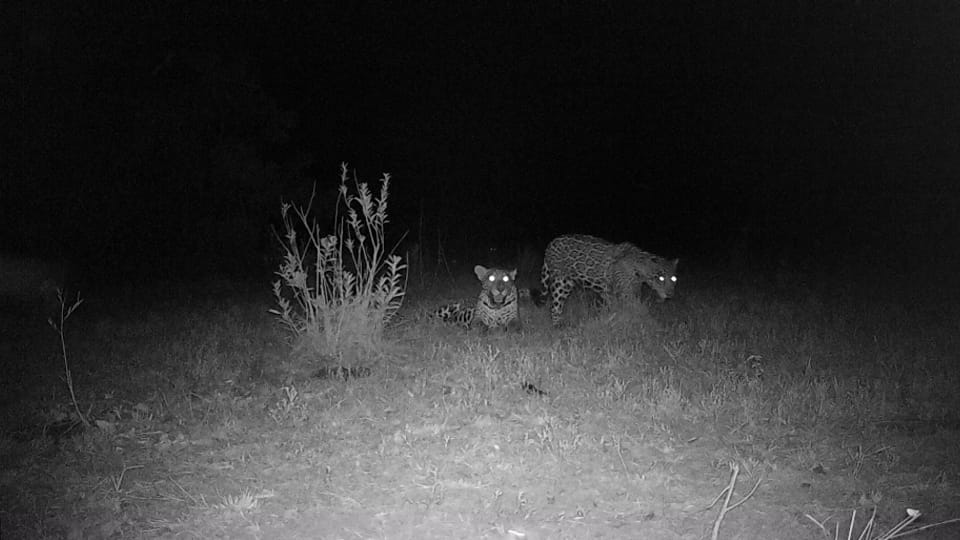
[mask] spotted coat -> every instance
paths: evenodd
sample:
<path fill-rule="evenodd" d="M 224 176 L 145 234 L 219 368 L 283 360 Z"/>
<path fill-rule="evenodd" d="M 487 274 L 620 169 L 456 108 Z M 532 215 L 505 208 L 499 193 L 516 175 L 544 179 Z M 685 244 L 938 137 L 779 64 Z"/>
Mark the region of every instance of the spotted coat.
<path fill-rule="evenodd" d="M 551 301 L 551 320 L 555 326 L 559 326 L 565 303 L 574 288 L 578 286 L 595 291 L 604 304 L 616 299 L 630 299 L 639 297 L 642 285 L 647 284 L 662 300 L 672 296 L 677 279 L 675 273 L 678 259 L 669 260 L 641 250 L 630 243 L 615 244 L 596 237 L 585 235 L 563 235 L 551 241 L 545 251 L 541 275 L 541 291 L 534 297 L 541 305 L 548 294 Z"/>
<path fill-rule="evenodd" d="M 473 270 L 482 284 L 482 289 L 475 305 L 467 306 L 460 303 L 448 304 L 437 309 L 432 315 L 438 320 L 457 324 L 466 327 L 474 326 L 478 323 L 488 329 L 511 328 L 519 328 L 518 293 L 515 282 L 516 270 L 505 270 L 477 265 Z"/>

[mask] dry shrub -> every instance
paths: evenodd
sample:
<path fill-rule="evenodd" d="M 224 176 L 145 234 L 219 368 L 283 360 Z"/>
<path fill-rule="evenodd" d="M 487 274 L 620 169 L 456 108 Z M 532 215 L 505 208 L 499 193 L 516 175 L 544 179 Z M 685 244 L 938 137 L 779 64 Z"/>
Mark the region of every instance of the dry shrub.
<path fill-rule="evenodd" d="M 280 241 L 285 256 L 276 274 L 281 278 L 273 283 L 273 291 L 279 309 L 270 310 L 294 336 L 294 352 L 343 362 L 344 358 L 358 352 L 381 351 L 384 327 L 399 308 L 405 293 L 405 267 L 401 258 L 386 248 L 385 232 L 390 175 L 383 174 L 379 196 L 374 196 L 366 184 L 354 178 L 350 182 L 346 163 L 341 165 L 341 180 L 333 220 L 334 234 L 323 235 L 316 220 L 311 214 L 316 190 L 304 208 L 285 203 L 281 206 L 284 234 Z"/>

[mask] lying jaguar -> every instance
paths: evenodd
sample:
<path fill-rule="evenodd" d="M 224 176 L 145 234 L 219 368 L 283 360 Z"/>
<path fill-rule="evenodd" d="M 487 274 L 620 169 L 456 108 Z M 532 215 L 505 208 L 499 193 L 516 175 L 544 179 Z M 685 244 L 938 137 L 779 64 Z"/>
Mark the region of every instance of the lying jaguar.
<path fill-rule="evenodd" d="M 541 290 L 534 294 L 534 300 L 540 305 L 544 304 L 547 293 L 551 299 L 551 319 L 554 326 L 559 326 L 566 300 L 576 286 L 595 291 L 605 303 L 615 299 L 627 299 L 639 296 L 642 285 L 646 284 L 663 300 L 672 297 L 677 279 L 675 273 L 678 259 L 668 260 L 653 254 L 645 252 L 630 243 L 615 244 L 596 237 L 585 235 L 565 235 L 556 238 L 549 243 L 546 249 L 541 274 Z"/>
<path fill-rule="evenodd" d="M 484 329 L 519 329 L 521 325 L 518 308 L 518 293 L 515 281 L 517 272 L 477 265 L 473 270 L 482 284 L 482 289 L 475 305 L 471 306 L 455 303 L 442 306 L 433 312 L 432 316 L 441 321 L 453 323 L 469 328 L 479 323 Z"/>

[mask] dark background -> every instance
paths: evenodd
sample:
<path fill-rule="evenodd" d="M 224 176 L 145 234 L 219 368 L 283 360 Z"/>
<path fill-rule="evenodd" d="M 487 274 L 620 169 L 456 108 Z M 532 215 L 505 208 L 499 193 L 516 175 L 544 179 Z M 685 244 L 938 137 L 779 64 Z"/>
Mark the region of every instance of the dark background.
<path fill-rule="evenodd" d="M 17 23 L 16 46 L 3 56 L 4 118 L 13 119 L 2 143 L 5 177 L 0 195 L 2 250 L 69 259 L 86 279 L 191 279 L 205 274 L 259 275 L 271 250 L 267 230 L 278 219 L 280 198 L 304 203 L 314 182 L 329 201 L 343 160 L 371 184 L 384 172 L 392 172 L 391 233 L 420 241 L 429 254 L 442 244 L 447 257 L 480 260 L 486 247 L 538 246 L 561 233 L 591 233 L 686 261 L 688 272 L 726 264 L 733 254 L 748 258 L 747 271 L 790 266 L 828 280 L 883 281 L 882 290 L 918 291 L 957 286 L 960 189 L 960 3 L 954 2 L 668 2 L 443 2 L 431 3 L 221 2 L 47 2 L 7 4 L 7 20 Z"/>

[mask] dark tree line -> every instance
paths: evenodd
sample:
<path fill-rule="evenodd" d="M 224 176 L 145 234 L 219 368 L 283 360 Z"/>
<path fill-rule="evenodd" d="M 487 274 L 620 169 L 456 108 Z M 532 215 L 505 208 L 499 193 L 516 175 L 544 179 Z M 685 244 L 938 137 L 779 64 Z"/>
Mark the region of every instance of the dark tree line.
<path fill-rule="evenodd" d="M 335 8 L 313 4 L 199 3 L 181 1 L 158 7 L 116 1 L 110 9 L 37 3 L 20 8 L 17 52 L 2 58 L 12 98 L 3 104 L 16 126 L 3 147 L 9 173 L 0 192 L 3 249 L 70 258 L 102 275 L 109 270 L 164 273 L 244 272 L 262 266 L 281 199 L 305 201 L 315 181 L 322 195 L 336 187 L 339 162 L 348 160 L 365 182 L 393 173 L 392 232 L 469 259 L 489 247 L 541 245 L 560 232 L 589 232 L 687 258 L 716 260 L 738 242 L 763 259 L 815 260 L 819 266 L 839 265 L 843 257 L 873 260 L 936 256 L 958 263 L 947 245 L 960 236 L 957 141 L 960 130 L 960 70 L 954 69 L 960 46 L 955 31 L 960 12 L 951 2 L 826 5 L 812 1 L 750 6 L 675 2 L 628 7 L 565 2 L 546 12 L 530 2 L 507 5 L 451 3 L 443 8 L 393 6 Z"/>
<path fill-rule="evenodd" d="M 215 10 L 199 11 L 151 10 L 139 4 L 116 3 L 113 10 L 95 10 L 79 5 L 70 7 L 39 4 L 26 9 L 21 20 L 17 119 L 20 127 L 18 160 L 4 203 L 4 242 L 16 249 L 48 257 L 64 257 L 97 273 L 190 274 L 218 270 L 226 273 L 255 264 L 269 214 L 279 211 L 280 194 L 299 179 L 304 164 L 279 153 L 296 123 L 296 115 L 283 109 L 261 87 L 252 66 L 236 48 L 243 32 Z"/>

